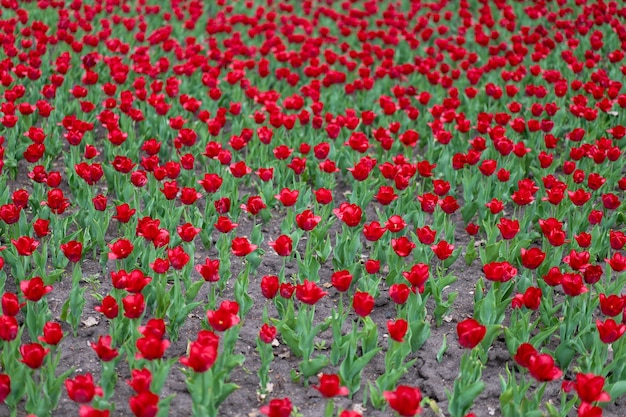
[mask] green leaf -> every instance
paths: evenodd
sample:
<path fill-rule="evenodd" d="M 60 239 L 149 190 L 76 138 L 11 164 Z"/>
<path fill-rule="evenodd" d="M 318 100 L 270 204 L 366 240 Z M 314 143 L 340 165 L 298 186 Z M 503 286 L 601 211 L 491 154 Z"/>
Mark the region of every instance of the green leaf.
<path fill-rule="evenodd" d="M 205 281 L 197 281 L 192 284 L 190 288 L 187 289 L 186 294 L 186 302 L 189 303 L 193 301 L 196 297 L 204 282 Z"/>
<path fill-rule="evenodd" d="M 612 401 L 614 401 L 626 393 L 626 381 L 619 381 L 614 384 L 613 384 L 609 387 L 607 387 L 607 391 L 609 394 Z"/>
<path fill-rule="evenodd" d="M 447 336 L 448 335 L 444 334 L 442 344 L 437 354 L 436 358 L 438 363 L 441 363 L 443 359 L 443 356 L 447 350 Z"/>

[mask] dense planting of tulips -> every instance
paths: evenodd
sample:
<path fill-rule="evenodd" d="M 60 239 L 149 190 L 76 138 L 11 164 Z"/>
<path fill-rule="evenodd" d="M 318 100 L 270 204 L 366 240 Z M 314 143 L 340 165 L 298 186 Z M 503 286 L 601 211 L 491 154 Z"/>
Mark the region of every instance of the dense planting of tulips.
<path fill-rule="evenodd" d="M 157 0 L 35 1 L 0 0 L 0 299 L 0 414 L 107 416 L 246 415 L 251 410 L 272 417 L 315 415 L 349 417 L 376 415 L 468 417 L 489 412 L 481 401 L 487 372 L 498 380 L 497 413 L 506 416 L 599 416 L 622 405 L 626 387 L 626 259 L 624 150 L 626 146 L 626 6 L 617 1 L 275 0 Z M 426 357 L 454 371 L 454 380 L 436 380 L 446 396 L 425 391 L 417 371 Z M 99 364 L 89 372 L 68 353 L 72 348 Z M 257 402 L 225 407 L 232 395 L 244 391 Z M 184 378 L 185 392 L 169 395 L 174 378 Z M 251 384 L 237 385 L 234 376 L 243 371 L 253 375 Z M 423 347 L 436 336 L 438 351 Z"/>

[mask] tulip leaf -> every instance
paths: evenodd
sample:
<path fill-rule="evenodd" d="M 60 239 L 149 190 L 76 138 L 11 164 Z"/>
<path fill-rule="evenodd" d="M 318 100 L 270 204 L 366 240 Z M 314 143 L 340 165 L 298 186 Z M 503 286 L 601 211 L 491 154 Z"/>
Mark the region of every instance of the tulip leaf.
<path fill-rule="evenodd" d="M 612 401 L 616 400 L 623 395 L 626 394 L 626 381 L 621 380 L 623 381 L 618 381 L 607 388 L 607 391 Z"/>

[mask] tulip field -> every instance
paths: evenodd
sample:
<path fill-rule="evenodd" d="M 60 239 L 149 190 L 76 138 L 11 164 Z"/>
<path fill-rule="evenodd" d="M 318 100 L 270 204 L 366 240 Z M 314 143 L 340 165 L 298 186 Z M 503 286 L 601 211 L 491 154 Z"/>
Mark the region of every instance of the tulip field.
<path fill-rule="evenodd" d="M 0 416 L 159 417 L 304 417 L 411 416 L 448 417 L 570 417 L 625 416 L 626 398 L 626 163 L 626 2 L 603 0 L 0 0 Z"/>

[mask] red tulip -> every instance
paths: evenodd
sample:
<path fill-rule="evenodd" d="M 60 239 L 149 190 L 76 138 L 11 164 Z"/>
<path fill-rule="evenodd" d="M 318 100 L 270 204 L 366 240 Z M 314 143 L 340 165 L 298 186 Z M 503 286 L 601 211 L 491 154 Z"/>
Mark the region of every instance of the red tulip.
<path fill-rule="evenodd" d="M 619 323 L 614 322 L 616 321 L 610 318 L 604 321 L 596 320 L 596 326 L 599 334 L 600 340 L 604 343 L 609 344 L 614 342 L 621 338 L 626 331 L 626 324 Z"/>
<path fill-rule="evenodd" d="M 416 387 L 412 387 L 403 385 L 399 385 L 395 391 L 385 391 L 384 396 L 391 408 L 403 417 L 412 417 L 423 411 L 420 405 L 422 398 L 421 391 Z"/>
<path fill-rule="evenodd" d="M 387 327 L 390 337 L 397 342 L 404 342 L 404 337 L 408 329 L 408 322 L 403 319 L 398 319 L 394 320 L 387 320 Z"/>
<path fill-rule="evenodd" d="M 228 233 L 236 228 L 238 225 L 237 223 L 233 223 L 228 217 L 224 216 L 220 216 L 217 221 L 214 225 L 214 226 L 219 232 L 224 233 Z"/>
<path fill-rule="evenodd" d="M 190 259 L 190 257 L 184 250 L 181 246 L 177 246 L 172 249 L 168 249 L 167 252 L 168 259 L 171 265 L 174 269 L 179 270 L 183 269 Z"/>
<path fill-rule="evenodd" d="M 75 263 L 79 262 L 82 255 L 82 251 L 83 247 L 82 243 L 73 240 L 61 245 L 60 247 L 63 253 L 69 261 Z"/>
<path fill-rule="evenodd" d="M 587 374 L 581 373 L 576 374 L 576 380 L 573 385 L 579 397 L 584 403 L 607 402 L 611 400 L 608 392 L 604 391 L 605 378 L 603 376 L 590 373 Z"/>
<path fill-rule="evenodd" d="M 431 249 L 437 257 L 438 259 L 443 260 L 444 260 L 450 257 L 453 252 L 455 246 L 448 243 L 444 240 L 441 240 L 437 245 L 431 246 Z"/>
<path fill-rule="evenodd" d="M 324 291 L 317 285 L 313 282 L 305 279 L 303 283 L 296 285 L 296 298 L 303 303 L 310 305 L 314 305 L 322 298 L 329 293 Z"/>
<path fill-rule="evenodd" d="M 20 288 L 26 299 L 33 302 L 38 302 L 42 297 L 53 290 L 52 286 L 45 285 L 41 277 L 34 277 L 34 278 L 20 282 Z"/>
<path fill-rule="evenodd" d="M 313 214 L 312 210 L 306 210 L 301 213 L 296 215 L 295 219 L 297 225 L 301 230 L 308 231 L 312 230 L 318 225 L 321 220 L 321 217 Z"/>
<path fill-rule="evenodd" d="M 538 268 L 541 263 L 545 260 L 546 254 L 538 248 L 533 248 L 529 249 L 521 248 L 521 261 L 523 266 L 529 269 L 534 269 Z"/>
<path fill-rule="evenodd" d="M 536 354 L 531 356 L 528 361 L 528 369 L 531 375 L 539 382 L 546 382 L 555 380 L 561 377 L 563 373 L 559 368 L 555 366 L 554 359 L 548 354 Z"/>
<path fill-rule="evenodd" d="M 49 345 L 58 345 L 63 337 L 64 336 L 63 332 L 59 323 L 53 322 L 47 322 L 43 328 L 43 335 L 38 338 L 40 341 Z"/>
<path fill-rule="evenodd" d="M 353 277 L 348 270 L 335 271 L 331 276 L 331 282 L 333 286 L 337 291 L 341 292 L 345 292 L 349 289 L 352 282 Z"/>
<path fill-rule="evenodd" d="M 144 297 L 142 293 L 137 293 L 126 296 L 122 300 L 124 311 L 124 316 L 130 319 L 140 318 L 143 314 L 145 307 Z"/>
<path fill-rule="evenodd" d="M 101 335 L 99 338 L 97 343 L 91 343 L 91 347 L 96 353 L 101 361 L 107 362 L 112 360 L 116 358 L 119 354 L 117 350 L 111 347 L 111 336 L 108 335 L 104 336 Z"/>
<path fill-rule="evenodd" d="M 428 226 L 427 226 L 420 228 L 416 228 L 415 232 L 418 238 L 421 243 L 427 245 L 431 245 L 435 240 L 437 234 L 437 230 L 433 230 Z"/>
<path fill-rule="evenodd" d="M 20 361 L 32 369 L 37 369 L 41 367 L 46 356 L 50 350 L 48 349 L 44 349 L 40 344 L 36 343 L 32 343 L 20 346 L 20 353 L 22 357 Z"/>
<path fill-rule="evenodd" d="M 241 237 L 237 237 L 232 240 L 231 249 L 233 255 L 242 257 L 246 256 L 258 248 L 258 246 L 251 244 L 247 238 Z"/>
<path fill-rule="evenodd" d="M 165 350 L 169 347 L 170 343 L 168 340 L 157 337 L 153 335 L 148 335 L 137 339 L 136 346 L 138 351 L 137 358 L 141 358 L 149 360 L 161 359 L 163 357 Z"/>
<path fill-rule="evenodd" d="M 9 316 L 16 316 L 21 308 L 26 304 L 24 303 L 19 304 L 18 294 L 7 292 L 2 295 L 1 301 L 2 311 L 4 315 Z"/>
<path fill-rule="evenodd" d="M 0 207 L 0 219 L 8 225 L 13 224 L 18 222 L 20 215 L 22 207 L 18 206 L 14 204 L 5 204 Z"/>
<path fill-rule="evenodd" d="M 364 224 L 363 229 L 363 233 L 366 240 L 371 241 L 376 241 L 380 239 L 388 229 L 386 227 L 382 227 L 378 221 L 372 221 L 374 222 Z"/>
<path fill-rule="evenodd" d="M 279 280 L 277 276 L 271 275 L 267 275 L 262 277 L 260 285 L 262 294 L 266 299 L 270 299 L 274 298 L 277 294 L 279 289 Z"/>
<path fill-rule="evenodd" d="M 528 343 L 522 343 L 518 348 L 516 353 L 514 359 L 519 365 L 527 369 L 529 365 L 530 358 L 538 353 L 534 346 Z"/>
<path fill-rule="evenodd" d="M 474 319 L 470 318 L 462 321 L 457 324 L 457 332 L 459 339 L 459 344 L 463 347 L 468 349 L 472 349 L 480 343 L 483 339 L 486 333 L 487 328 Z"/>
<path fill-rule="evenodd" d="M 411 242 L 407 237 L 403 236 L 399 238 L 391 240 L 391 244 L 394 251 L 397 255 L 401 257 L 405 257 L 409 256 L 412 251 L 416 246 L 413 242 Z"/>
<path fill-rule="evenodd" d="M 188 350 L 188 355 L 181 357 L 180 362 L 184 365 L 189 367 L 198 373 L 206 372 L 216 361 L 218 353 L 218 343 L 219 339 L 211 331 L 204 331 L 208 333 L 213 334 L 214 338 L 205 337 L 202 341 L 199 334 L 198 340 L 190 343 Z"/>
<path fill-rule="evenodd" d="M 354 227 L 359 225 L 361 221 L 362 215 L 362 209 L 358 205 L 345 202 L 340 205 L 340 207 L 333 210 L 333 213 L 349 227 Z"/>
<path fill-rule="evenodd" d="M 281 235 L 274 241 L 270 241 L 269 244 L 276 252 L 280 256 L 284 256 L 282 257 L 289 256 L 292 252 L 292 240 L 289 236 L 285 235 Z"/>
<path fill-rule="evenodd" d="M 0 315 L 0 340 L 6 341 L 10 341 L 14 340 L 17 336 L 19 329 L 19 325 L 16 318 L 14 316 Z"/>
<path fill-rule="evenodd" d="M 159 396 L 149 391 L 144 391 L 134 396 L 130 397 L 129 402 L 131 410 L 136 417 L 153 417 L 157 415 L 158 411 Z"/>
<path fill-rule="evenodd" d="M 0 374 L 0 404 L 4 403 L 6 399 L 11 392 L 11 379 L 9 375 L 5 374 Z"/>
<path fill-rule="evenodd" d="M 291 190 L 287 188 L 282 188 L 280 193 L 274 196 L 275 198 L 283 204 L 283 206 L 288 207 L 293 206 L 297 201 L 299 195 L 299 191 L 297 189 Z"/>
<path fill-rule="evenodd" d="M 131 242 L 128 239 L 122 238 L 109 245 L 110 251 L 107 257 L 111 260 L 118 259 L 124 259 L 128 257 L 132 252 L 134 248 Z"/>
<path fill-rule="evenodd" d="M 287 397 L 282 399 L 274 399 L 270 400 L 269 404 L 265 405 L 260 408 L 260 412 L 270 417 L 288 417 L 291 415 L 293 408 L 291 401 Z"/>
<path fill-rule="evenodd" d="M 234 301 L 223 301 L 217 310 L 207 310 L 207 320 L 213 329 L 223 332 L 236 325 L 241 321 L 238 315 L 239 309 L 239 305 Z"/>
<path fill-rule="evenodd" d="M 389 289 L 389 295 L 393 302 L 400 305 L 405 304 L 409 296 L 411 290 L 409 288 L 406 284 L 400 283 L 402 284 L 393 284 Z"/>
<path fill-rule="evenodd" d="M 353 296 L 353 300 L 352 305 L 355 311 L 359 316 L 364 317 L 368 316 L 371 312 L 375 304 L 375 300 L 373 296 L 366 292 L 356 291 Z"/>
<path fill-rule="evenodd" d="M 276 336 L 277 332 L 277 331 L 276 327 L 268 325 L 267 323 L 264 323 L 260 330 L 259 334 L 259 338 L 262 342 L 267 344 L 272 343 Z"/>
<path fill-rule="evenodd" d="M 102 396 L 102 389 L 94 384 L 93 377 L 90 373 L 83 375 L 77 375 L 73 378 L 69 378 L 65 380 L 65 386 L 67 390 L 68 396 L 71 400 L 80 403 L 90 403 L 95 396 Z"/>
<path fill-rule="evenodd" d="M 185 242 L 192 242 L 197 235 L 197 234 L 201 232 L 201 228 L 196 228 L 190 223 L 186 223 L 181 226 L 177 226 L 177 232 L 180 238 Z"/>
<path fill-rule="evenodd" d="M 349 394 L 349 391 L 347 387 L 341 385 L 339 376 L 335 374 L 321 374 L 319 378 L 319 385 L 315 386 L 314 384 L 312 387 L 317 390 L 321 393 L 323 397 L 328 398 L 332 398 L 336 396 L 345 396 Z"/>
<path fill-rule="evenodd" d="M 30 256 L 36 250 L 40 243 L 34 239 L 28 236 L 20 236 L 17 240 L 11 239 L 12 243 L 16 249 L 18 256 Z"/>
<path fill-rule="evenodd" d="M 106 317 L 111 320 L 117 317 L 119 312 L 119 307 L 117 302 L 115 298 L 109 295 L 108 295 L 103 298 L 100 306 L 94 307 L 95 310 L 101 313 Z"/>
<path fill-rule="evenodd" d="M 601 312 L 605 315 L 612 317 L 622 314 L 626 305 L 626 298 L 623 296 L 619 296 L 614 294 L 607 296 L 601 292 L 599 296 L 600 306 Z"/>

